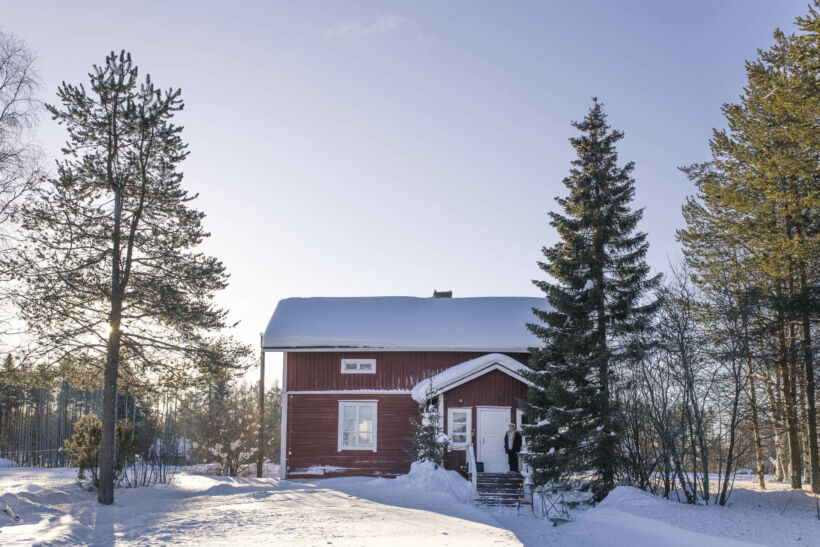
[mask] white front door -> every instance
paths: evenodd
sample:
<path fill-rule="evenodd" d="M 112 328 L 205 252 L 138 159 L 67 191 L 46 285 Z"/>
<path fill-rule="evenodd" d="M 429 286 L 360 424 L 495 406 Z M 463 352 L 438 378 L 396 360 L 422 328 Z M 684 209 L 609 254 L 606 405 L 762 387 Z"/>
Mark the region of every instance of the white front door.
<path fill-rule="evenodd" d="M 508 459 L 504 449 L 504 437 L 510 422 L 510 407 L 505 408 L 477 408 L 478 434 L 478 446 L 477 461 L 484 463 L 484 472 L 501 473 L 509 470 Z"/>

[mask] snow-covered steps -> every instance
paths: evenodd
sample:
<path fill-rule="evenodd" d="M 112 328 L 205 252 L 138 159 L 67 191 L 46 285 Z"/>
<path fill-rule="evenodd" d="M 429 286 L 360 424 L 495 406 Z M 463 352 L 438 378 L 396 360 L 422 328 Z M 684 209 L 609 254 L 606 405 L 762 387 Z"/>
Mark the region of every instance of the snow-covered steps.
<path fill-rule="evenodd" d="M 491 506 L 515 506 L 521 493 L 523 478 L 520 473 L 479 473 L 477 479 L 477 494 L 476 501 L 481 504 Z"/>

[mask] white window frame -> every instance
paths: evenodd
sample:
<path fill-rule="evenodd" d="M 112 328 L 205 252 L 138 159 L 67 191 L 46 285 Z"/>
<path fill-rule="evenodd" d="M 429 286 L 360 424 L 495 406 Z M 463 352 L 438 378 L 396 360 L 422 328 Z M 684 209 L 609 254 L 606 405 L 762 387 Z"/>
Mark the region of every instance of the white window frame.
<path fill-rule="evenodd" d="M 369 359 L 342 358 L 341 361 L 341 372 L 344 374 L 375 374 L 376 370 L 376 359 L 369 358 Z M 361 370 L 359 366 L 364 363 L 371 364 L 371 370 Z M 355 370 L 346 369 L 347 364 L 356 364 L 357 366 Z"/>
<path fill-rule="evenodd" d="M 339 400 L 338 417 L 338 438 L 337 447 L 339 452 L 351 450 L 360 451 L 368 451 L 377 452 L 378 400 Z M 370 406 L 372 409 L 372 446 L 365 446 L 361 445 L 351 446 L 343 446 L 344 406 L 353 406 L 357 407 L 364 406 Z M 358 421 L 358 409 L 357 411 L 357 423 Z"/>
<path fill-rule="evenodd" d="M 472 407 L 452 407 L 448 409 L 447 420 L 448 436 L 450 439 L 452 449 L 466 449 L 470 444 L 472 437 Z M 466 441 L 463 443 L 456 443 L 452 441 L 453 437 L 453 427 L 454 423 L 453 416 L 455 412 L 465 412 L 467 417 L 466 428 Z"/>

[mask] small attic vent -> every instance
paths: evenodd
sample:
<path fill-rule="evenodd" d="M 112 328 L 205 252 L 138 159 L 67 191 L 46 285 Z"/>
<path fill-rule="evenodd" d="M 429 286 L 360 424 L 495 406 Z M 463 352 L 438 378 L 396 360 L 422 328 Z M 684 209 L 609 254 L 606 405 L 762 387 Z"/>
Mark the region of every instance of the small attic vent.
<path fill-rule="evenodd" d="M 452 298 L 453 292 L 452 290 L 444 291 L 433 290 L 433 298 Z"/>

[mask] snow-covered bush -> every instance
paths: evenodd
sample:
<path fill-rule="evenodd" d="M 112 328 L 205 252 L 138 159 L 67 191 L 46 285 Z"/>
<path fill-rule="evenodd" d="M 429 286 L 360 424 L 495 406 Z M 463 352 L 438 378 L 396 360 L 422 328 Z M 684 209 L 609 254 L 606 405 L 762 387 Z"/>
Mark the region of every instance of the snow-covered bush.
<path fill-rule="evenodd" d="M 458 472 L 444 469 L 429 461 L 424 462 L 413 462 L 409 473 L 398 477 L 392 481 L 402 487 L 406 485 L 419 492 L 424 492 L 428 495 L 433 492 L 445 493 L 452 496 L 462 503 L 471 501 L 475 495 L 472 483 L 461 476 Z"/>
<path fill-rule="evenodd" d="M 444 456 L 449 444 L 449 439 L 443 430 L 441 417 L 432 397 L 427 397 L 420 405 L 421 420 L 411 422 L 413 429 L 413 447 L 417 462 L 432 462 L 436 469 L 444 465 Z M 432 395 L 431 389 L 428 389 L 428 395 Z"/>
<path fill-rule="evenodd" d="M 220 387 L 215 395 L 208 403 L 204 413 L 198 416 L 193 428 L 192 445 L 195 454 L 202 462 L 219 464 L 219 474 L 237 476 L 257 456 L 259 426 L 256 408 L 255 390 L 238 386 L 226 385 Z"/>

